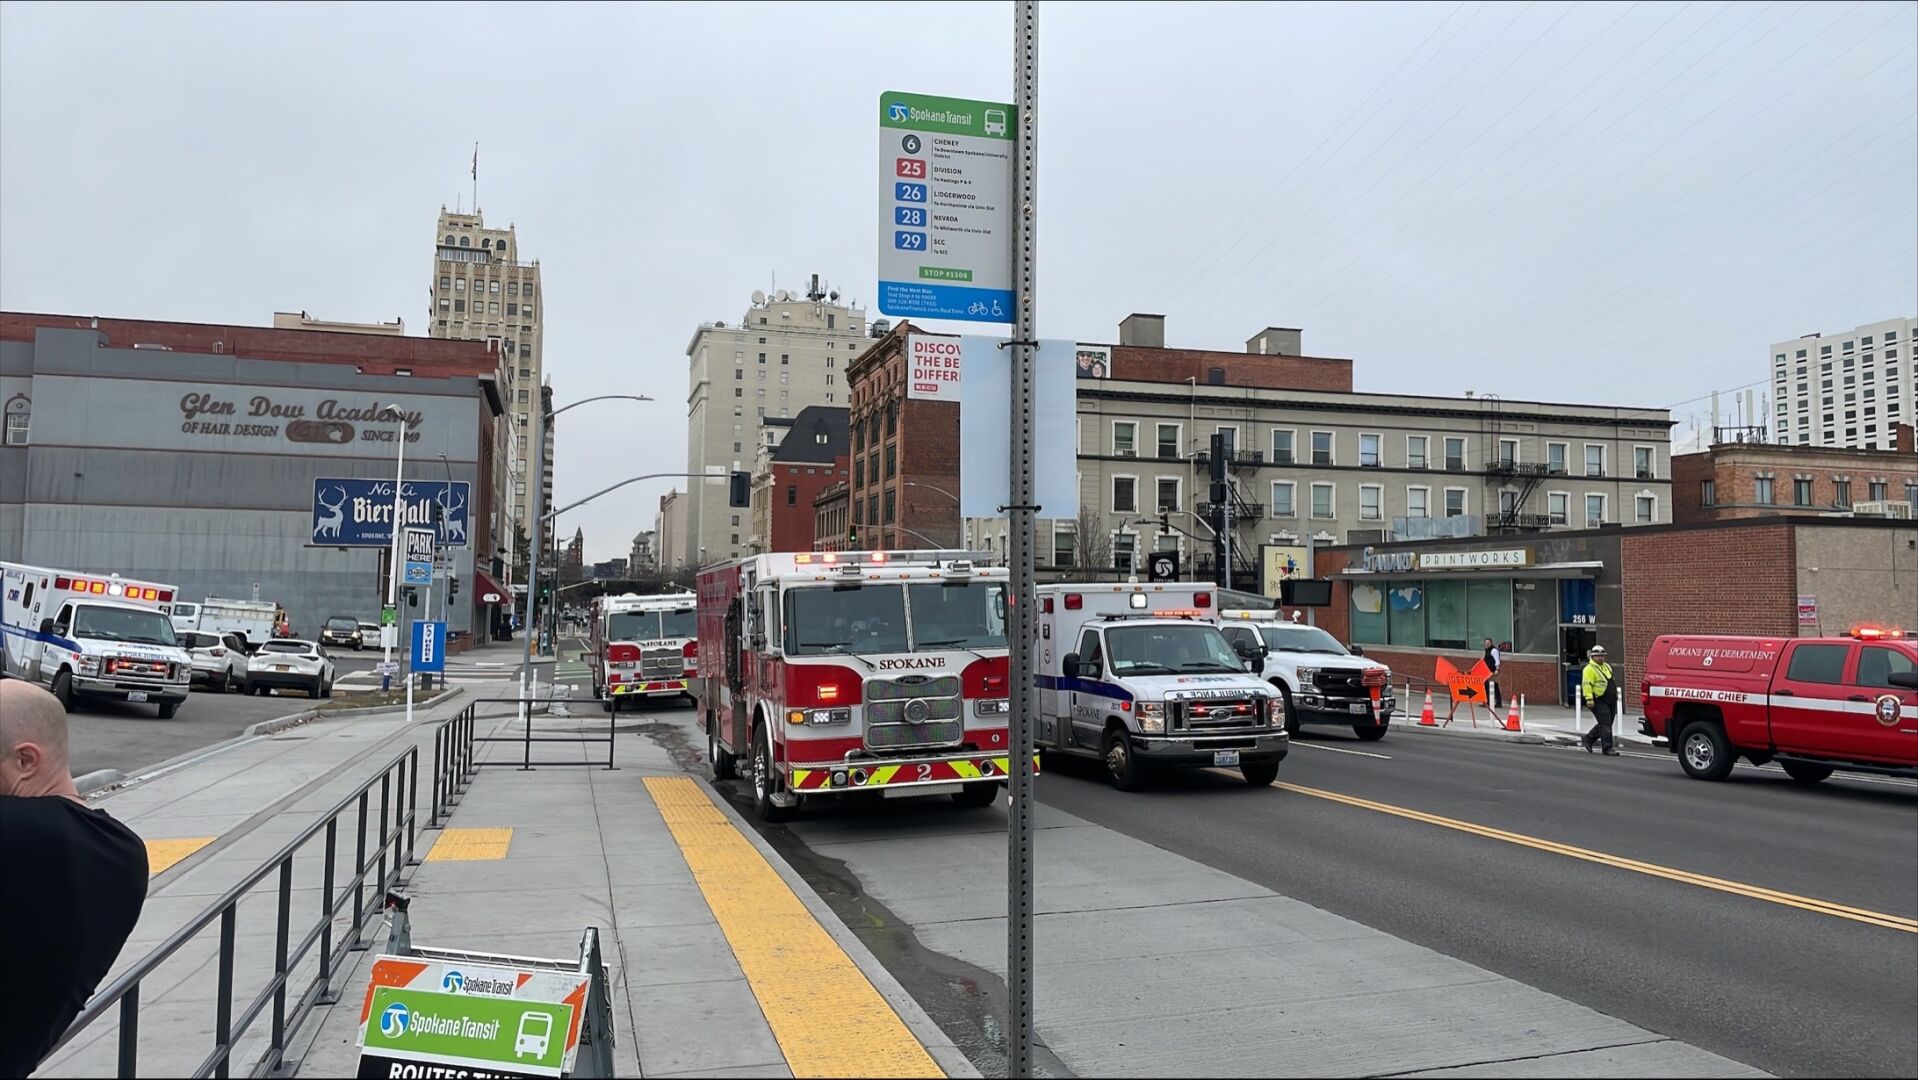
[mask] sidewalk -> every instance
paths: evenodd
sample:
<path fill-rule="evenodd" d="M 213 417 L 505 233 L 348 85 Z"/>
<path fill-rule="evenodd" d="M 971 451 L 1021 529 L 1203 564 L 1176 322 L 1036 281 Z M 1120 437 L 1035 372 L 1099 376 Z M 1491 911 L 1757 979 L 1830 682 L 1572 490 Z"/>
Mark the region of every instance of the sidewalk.
<path fill-rule="evenodd" d="M 1522 730 L 1515 733 L 1502 729 L 1508 712 L 1481 706 L 1477 709 L 1477 724 L 1473 724 L 1473 710 L 1462 703 L 1448 725 L 1445 716 L 1451 702 L 1442 696 L 1435 696 L 1434 704 L 1437 726 L 1422 726 L 1419 721 L 1423 705 L 1423 694 L 1400 704 L 1406 710 L 1393 716 L 1393 731 L 1410 731 L 1426 734 L 1455 735 L 1505 739 L 1514 742 L 1554 745 L 1576 745 L 1594 723 L 1589 711 L 1574 712 L 1573 708 L 1556 705 L 1525 705 L 1521 718 Z M 1621 714 L 1613 724 L 1614 741 L 1622 746 L 1653 747 L 1654 740 L 1638 732 L 1638 717 Z"/>
<path fill-rule="evenodd" d="M 599 765 L 516 767 L 522 747 L 516 742 L 479 744 L 478 759 L 503 762 L 480 773 L 408 885 L 413 940 L 417 945 L 544 957 L 576 957 L 582 930 L 598 927 L 612 987 L 617 1074 L 647 1076 L 976 1076 L 969 1063 L 812 891 L 732 810 L 650 738 L 620 738 L 612 772 Z M 324 1019 L 300 1069 L 305 1075 L 352 1075 L 358 1055 L 359 998 L 351 989 Z M 599 734 L 605 721 L 595 711 L 538 718 L 535 735 Z M 535 761 L 604 761 L 604 745 L 535 742 Z M 502 719 L 478 731 L 509 736 L 521 730 L 517 721 Z M 346 977 L 349 989 L 365 985 L 364 963 Z"/>

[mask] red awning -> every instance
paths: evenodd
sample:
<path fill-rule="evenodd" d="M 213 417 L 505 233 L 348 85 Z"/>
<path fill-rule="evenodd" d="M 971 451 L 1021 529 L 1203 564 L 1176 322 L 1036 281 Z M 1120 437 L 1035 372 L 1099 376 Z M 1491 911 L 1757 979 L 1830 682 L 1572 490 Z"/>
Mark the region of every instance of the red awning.
<path fill-rule="evenodd" d="M 475 570 L 475 598 L 479 604 L 491 605 L 509 602 L 509 592 L 483 571 Z"/>

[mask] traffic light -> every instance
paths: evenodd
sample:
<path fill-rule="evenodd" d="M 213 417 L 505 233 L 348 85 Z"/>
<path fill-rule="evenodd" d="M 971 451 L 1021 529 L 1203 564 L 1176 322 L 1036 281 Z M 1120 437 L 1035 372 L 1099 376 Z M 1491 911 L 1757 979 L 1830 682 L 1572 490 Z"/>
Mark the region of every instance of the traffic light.
<path fill-rule="evenodd" d="M 460 589 L 460 579 L 456 576 L 448 576 L 448 593 L 449 599 L 457 599 Z"/>
<path fill-rule="evenodd" d="M 732 471 L 729 478 L 729 506 L 733 508 L 745 508 L 750 506 L 750 496 L 751 474 L 744 471 Z"/>
<path fill-rule="evenodd" d="M 857 550 L 859 546 L 858 527 L 854 525 L 849 527 L 847 538 L 848 549 Z"/>

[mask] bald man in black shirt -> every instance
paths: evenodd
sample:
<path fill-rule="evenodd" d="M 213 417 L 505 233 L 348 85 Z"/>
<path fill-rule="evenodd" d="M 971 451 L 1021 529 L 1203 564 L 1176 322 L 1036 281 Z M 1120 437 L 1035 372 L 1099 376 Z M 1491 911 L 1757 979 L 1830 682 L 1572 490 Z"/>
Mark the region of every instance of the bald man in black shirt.
<path fill-rule="evenodd" d="M 12 991 L 0 1013 L 0 1077 L 27 1076 L 60 1038 L 113 964 L 140 915 L 147 889 L 148 861 L 143 841 L 124 824 L 82 803 L 69 771 L 66 712 L 52 695 L 26 682 L 0 679 L 0 925 L 5 931 L 3 968 Z"/>

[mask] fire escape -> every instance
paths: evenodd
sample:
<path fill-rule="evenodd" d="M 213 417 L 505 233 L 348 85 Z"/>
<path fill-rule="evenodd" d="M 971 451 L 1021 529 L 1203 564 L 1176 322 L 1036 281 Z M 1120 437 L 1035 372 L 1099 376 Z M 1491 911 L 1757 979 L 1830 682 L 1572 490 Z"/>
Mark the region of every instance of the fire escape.
<path fill-rule="evenodd" d="M 1564 522 L 1553 522 L 1550 515 L 1527 511 L 1528 500 L 1548 476 L 1548 465 L 1543 462 L 1522 462 L 1517 459 L 1516 448 L 1510 453 L 1504 447 L 1504 426 L 1501 400 L 1495 393 L 1481 397 L 1480 424 L 1482 459 L 1485 464 L 1486 488 L 1484 521 L 1487 535 L 1539 531 Z"/>

